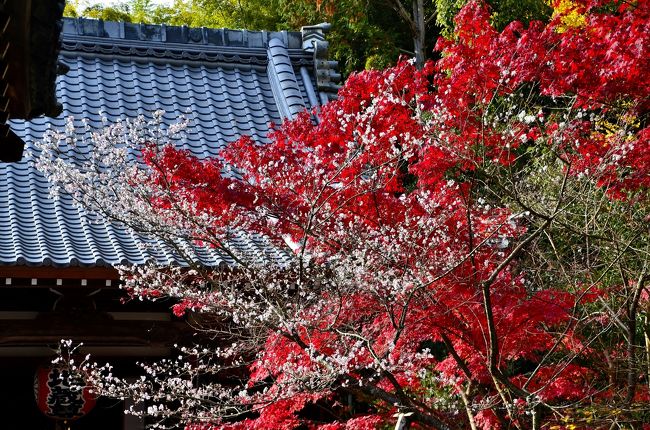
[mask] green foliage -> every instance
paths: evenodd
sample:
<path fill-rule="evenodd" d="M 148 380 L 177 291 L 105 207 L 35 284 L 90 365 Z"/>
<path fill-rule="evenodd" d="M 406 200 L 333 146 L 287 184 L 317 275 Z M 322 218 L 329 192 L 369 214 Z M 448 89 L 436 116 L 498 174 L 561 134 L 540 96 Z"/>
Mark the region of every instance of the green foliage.
<path fill-rule="evenodd" d="M 84 17 L 106 20 L 107 21 L 118 21 L 133 22 L 133 17 L 128 8 L 122 5 L 115 7 L 105 7 L 100 4 L 95 4 L 85 9 L 82 15 Z"/>
<path fill-rule="evenodd" d="M 642 428 L 642 423 L 646 423 L 650 422 L 650 415 L 646 404 L 642 402 L 632 403 L 629 408 L 604 407 L 594 404 L 568 411 L 560 420 L 560 425 L 549 426 L 549 430 L 576 429 L 582 429 L 589 428 L 596 429 L 613 428 L 612 423 L 616 423 L 616 428 L 623 430 L 630 430 Z"/>
<path fill-rule="evenodd" d="M 64 10 L 63 15 L 64 16 L 72 18 L 76 18 L 79 17 L 79 14 L 76 6 L 75 3 L 69 3 L 66 3 Z"/>
<path fill-rule="evenodd" d="M 547 21 L 551 15 L 552 9 L 546 0 L 486 0 L 491 7 L 492 11 L 492 24 L 499 30 L 503 29 L 507 24 L 515 20 L 521 21 L 525 24 L 533 20 Z M 454 18 L 463 5 L 468 4 L 468 0 L 435 0 L 437 11 L 436 21 L 442 28 L 442 35 L 449 37 L 453 36 L 454 30 Z"/>
<path fill-rule="evenodd" d="M 493 6 L 492 21 L 493 25 L 500 30 L 504 28 L 510 22 L 517 20 L 527 24 L 531 21 L 536 20 L 547 21 L 550 17 L 553 9 L 543 0 L 492 0 L 488 2 Z"/>
<path fill-rule="evenodd" d="M 63 14 L 66 17 L 76 18 L 81 17 L 106 20 L 109 21 L 117 21 L 134 22 L 136 16 L 145 16 L 141 9 L 136 9 L 136 6 L 141 6 L 142 3 L 150 3 L 150 0 L 133 0 L 129 3 L 122 3 L 115 6 L 105 6 L 101 3 L 96 3 L 88 5 L 80 0 L 67 1 Z M 137 14 L 133 12 L 138 12 Z"/>
<path fill-rule="evenodd" d="M 176 0 L 172 6 L 154 6 L 150 0 L 126 0 L 111 8 L 98 3 L 85 8 L 80 6 L 79 1 L 70 3 L 66 7 L 65 16 L 74 17 L 80 16 L 106 20 L 205 27 L 279 31 L 284 30 L 297 30 L 304 26 L 324 22 L 332 23 L 332 32 L 327 36 L 331 46 L 330 57 L 340 62 L 340 70 L 344 75 L 366 68 L 384 68 L 395 63 L 400 54 L 409 54 L 412 44 L 409 30 L 390 5 L 388 0 Z"/>
<path fill-rule="evenodd" d="M 68 3 L 64 12 L 64 16 L 75 17 L 80 16 L 105 20 L 204 27 L 279 31 L 284 30 L 296 30 L 303 26 L 324 22 L 332 23 L 332 30 L 328 37 L 331 48 L 330 57 L 340 62 L 340 71 L 345 75 L 362 69 L 382 69 L 394 64 L 400 55 L 413 55 L 413 31 L 395 10 L 396 0 L 175 0 L 172 6 L 153 5 L 152 0 L 126 0 L 114 6 L 105 6 L 99 2 L 83 9 L 79 0 Z M 515 18 L 526 23 L 534 19 L 546 20 L 552 11 L 545 0 L 488 0 L 493 10 L 492 17 L 493 23 L 500 29 Z M 454 31 L 453 17 L 468 0 L 436 0 L 425 2 L 425 17 L 436 17 L 426 24 L 426 54 L 431 55 L 433 47 L 441 28 L 443 36 L 452 36 Z M 412 7 L 411 0 L 401 0 L 405 10 L 410 11 Z"/>
<path fill-rule="evenodd" d="M 453 387 L 440 384 L 440 375 L 434 371 L 427 371 L 422 375 L 420 382 L 426 398 L 430 399 L 430 400 L 436 409 L 452 412 L 462 410 L 463 406 L 462 402 L 457 390 L 454 390 Z"/>
<path fill-rule="evenodd" d="M 393 64 L 397 59 L 401 50 L 405 47 L 410 48 L 411 43 L 410 38 L 396 13 L 382 1 L 351 0 L 337 1 L 324 1 L 319 5 L 309 0 L 283 1 L 282 14 L 288 28 L 295 28 L 320 22 L 331 22 L 333 31 L 327 36 L 332 48 L 331 56 L 339 62 L 341 71 L 345 74 L 358 70 L 379 65 L 383 67 Z M 372 58 L 368 64 L 368 58 Z"/>
<path fill-rule="evenodd" d="M 159 6 L 149 11 L 149 20 L 154 23 L 164 23 L 174 25 L 185 25 L 193 27 L 208 27 L 221 28 L 219 27 L 275 30 L 281 19 L 278 8 L 279 0 L 260 1 L 252 0 L 176 0 L 172 7 Z"/>
<path fill-rule="evenodd" d="M 150 22 L 150 18 L 153 7 L 150 0 L 131 0 L 130 5 L 132 20 L 134 22 Z"/>

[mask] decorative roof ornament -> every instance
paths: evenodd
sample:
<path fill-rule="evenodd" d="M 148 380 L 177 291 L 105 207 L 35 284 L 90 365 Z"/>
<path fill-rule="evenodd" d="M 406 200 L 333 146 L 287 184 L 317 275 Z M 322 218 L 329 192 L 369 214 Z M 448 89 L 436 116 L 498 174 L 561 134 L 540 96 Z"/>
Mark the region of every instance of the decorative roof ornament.
<path fill-rule="evenodd" d="M 341 75 L 338 71 L 338 61 L 328 60 L 329 43 L 325 40 L 325 35 L 331 28 L 331 24 L 327 23 L 320 24 L 311 26 L 305 26 L 301 28 L 302 38 L 302 47 L 304 51 L 313 54 L 314 70 L 318 90 L 327 94 L 327 98 L 331 100 L 336 98 L 336 94 L 342 86 L 337 84 L 341 81 Z"/>

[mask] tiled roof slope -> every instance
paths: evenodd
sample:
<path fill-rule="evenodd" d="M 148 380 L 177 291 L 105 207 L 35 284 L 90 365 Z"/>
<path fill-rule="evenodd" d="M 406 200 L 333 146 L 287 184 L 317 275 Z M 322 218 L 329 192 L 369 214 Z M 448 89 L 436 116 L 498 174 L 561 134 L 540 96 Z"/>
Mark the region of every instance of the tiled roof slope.
<path fill-rule="evenodd" d="M 143 115 L 147 117 L 157 110 L 165 110 L 164 121 L 170 123 L 183 113 L 193 120 L 187 134 L 186 148 L 199 157 L 215 156 L 222 147 L 244 135 L 249 135 L 258 141 L 265 142 L 269 123 L 278 123 L 303 109 L 314 107 L 330 99 L 336 87 L 327 82 L 319 86 L 316 49 L 323 41 L 309 42 L 314 33 L 312 26 L 305 34 L 294 32 L 256 32 L 243 30 L 201 29 L 66 19 L 63 26 L 60 59 L 70 70 L 57 81 L 57 95 L 64 112 L 57 118 L 38 118 L 28 122 L 15 120 L 10 123 L 13 131 L 25 141 L 27 149 L 31 149 L 49 127 L 63 128 L 66 117 L 72 116 L 79 125 L 84 118 L 94 127 L 100 127 L 102 114 L 111 121 Z M 119 226 L 89 221 L 88 216 L 65 198 L 55 201 L 49 198 L 49 185 L 43 175 L 32 167 L 27 155 L 23 162 L 0 165 L 0 265 L 109 266 L 120 264 L 142 264 L 150 260 L 164 264 L 176 261 L 176 256 L 165 248 L 134 235 Z M 256 254 L 269 252 L 260 240 L 242 235 L 233 241 L 241 250 Z M 214 251 L 199 251 L 201 260 L 207 265 L 230 264 L 229 260 Z"/>

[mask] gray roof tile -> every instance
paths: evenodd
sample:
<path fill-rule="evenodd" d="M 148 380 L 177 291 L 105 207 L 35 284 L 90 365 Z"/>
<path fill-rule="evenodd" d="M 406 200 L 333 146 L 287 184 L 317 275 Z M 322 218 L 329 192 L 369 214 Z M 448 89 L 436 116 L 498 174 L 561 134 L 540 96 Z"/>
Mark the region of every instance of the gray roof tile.
<path fill-rule="evenodd" d="M 100 127 L 102 113 L 110 122 L 139 115 L 150 117 L 154 110 L 165 110 L 164 122 L 170 124 L 184 113 L 193 121 L 187 132 L 186 148 L 198 157 L 215 156 L 222 147 L 244 135 L 249 135 L 260 142 L 266 142 L 269 123 L 277 123 L 326 99 L 325 95 L 314 91 L 313 56 L 302 49 L 301 34 L 296 32 L 255 32 L 243 30 L 204 29 L 64 19 L 60 58 L 71 70 L 57 82 L 57 96 L 64 109 L 58 118 L 36 118 L 30 122 L 11 121 L 11 129 L 26 142 L 27 149 L 40 139 L 48 128 L 63 128 L 66 117 L 73 116 L 79 124 L 84 117 L 92 127 Z M 120 226 L 96 221 L 65 196 L 55 201 L 49 197 L 49 185 L 41 173 L 34 170 L 27 155 L 22 162 L 0 166 L 0 265 L 103 266 L 121 264 L 142 264 L 150 260 L 163 264 L 178 261 L 178 256 L 155 240 L 137 236 Z M 238 233 L 231 243 L 252 255 L 262 256 L 271 252 L 261 239 Z M 233 263 L 230 258 L 212 250 L 198 249 L 197 253 L 203 263 L 213 266 Z"/>

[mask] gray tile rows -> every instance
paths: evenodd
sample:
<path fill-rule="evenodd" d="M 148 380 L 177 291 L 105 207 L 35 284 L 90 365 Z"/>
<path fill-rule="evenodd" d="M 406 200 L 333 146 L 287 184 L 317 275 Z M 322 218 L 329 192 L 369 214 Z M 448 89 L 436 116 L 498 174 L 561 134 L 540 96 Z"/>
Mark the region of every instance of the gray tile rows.
<path fill-rule="evenodd" d="M 78 124 L 85 118 L 92 127 L 100 127 L 102 114 L 111 121 L 143 115 L 150 117 L 152 112 L 160 109 L 166 112 L 162 119 L 170 125 L 183 113 L 192 121 L 187 133 L 186 148 L 199 157 L 216 156 L 222 147 L 244 135 L 249 135 L 261 143 L 267 142 L 266 134 L 270 123 L 280 123 L 285 116 L 292 116 L 304 107 L 311 107 L 321 96 L 313 92 L 314 80 L 300 69 L 314 69 L 305 60 L 308 56 L 298 49 L 287 49 L 287 43 L 295 44 L 296 34 L 292 33 L 269 39 L 269 34 L 241 33 L 239 39 L 227 31 L 163 29 L 103 22 L 103 30 L 94 22 L 85 20 L 80 30 L 79 21 L 64 22 L 64 43 L 60 58 L 71 70 L 59 79 L 56 93 L 65 110 L 58 118 L 38 118 L 30 122 L 12 120 L 11 129 L 26 142 L 27 154 L 48 128 L 63 128 L 66 117 L 73 116 Z M 105 266 L 120 264 L 142 264 L 149 261 L 165 264 L 177 261 L 175 253 L 153 240 L 136 236 L 120 226 L 94 221 L 83 211 L 73 205 L 70 198 L 49 199 L 49 185 L 41 173 L 35 170 L 26 156 L 22 162 L 0 166 L 0 265 Z M 139 56 L 112 55 L 92 47 L 91 39 L 108 40 L 121 49 L 129 49 L 136 43 L 140 48 L 148 42 L 142 34 L 150 34 L 160 42 L 173 43 L 176 54 L 183 40 L 195 44 L 209 44 L 213 38 L 221 37 L 220 43 L 232 51 L 247 38 L 247 55 L 262 59 L 260 64 L 249 61 L 212 61 L 207 57 L 200 61 L 184 60 L 156 51 L 159 55 Z M 265 245 L 261 238 L 238 233 L 233 239 L 232 245 L 251 256 L 277 258 L 283 257 Z M 228 257 L 212 250 L 196 249 L 197 255 L 206 265 L 233 264 Z M 296 69 L 295 52 L 304 65 Z M 83 39 L 83 51 L 74 38 Z"/>

